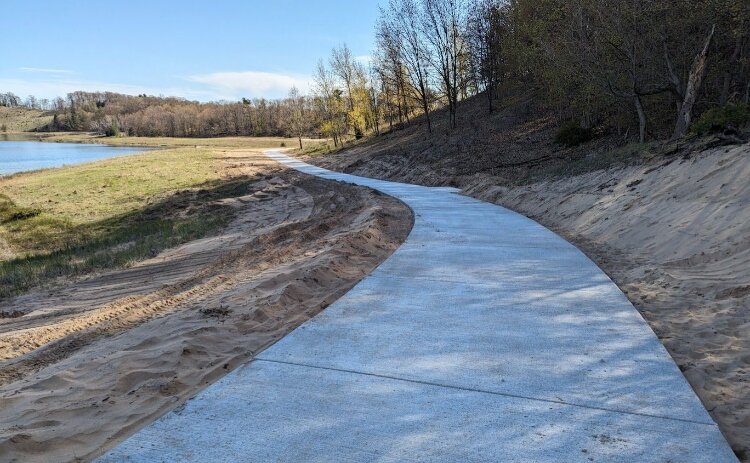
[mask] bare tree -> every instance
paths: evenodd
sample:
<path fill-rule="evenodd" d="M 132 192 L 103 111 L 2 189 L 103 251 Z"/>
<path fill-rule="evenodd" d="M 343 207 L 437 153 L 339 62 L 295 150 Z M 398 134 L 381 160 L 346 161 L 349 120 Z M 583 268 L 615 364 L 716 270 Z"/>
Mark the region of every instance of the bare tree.
<path fill-rule="evenodd" d="M 297 88 L 293 86 L 289 91 L 287 108 L 289 108 L 288 120 L 289 132 L 290 134 L 298 139 L 299 149 L 303 149 L 302 138 L 306 130 L 305 117 L 305 98 L 302 96 Z"/>
<path fill-rule="evenodd" d="M 696 101 L 704 78 L 706 73 L 708 51 L 715 33 L 716 27 L 717 26 L 713 25 L 702 50 L 695 58 L 690 72 L 684 94 L 684 99 L 681 105 L 672 138 L 678 138 L 685 135 L 691 124 L 693 108 Z"/>
<path fill-rule="evenodd" d="M 345 43 L 338 48 L 334 48 L 331 55 L 330 64 L 333 73 L 343 82 L 347 92 L 348 110 L 352 111 L 354 107 L 352 88 L 355 72 L 355 62 L 352 56 L 351 51 Z"/>
<path fill-rule="evenodd" d="M 407 71 L 411 87 L 422 108 L 427 124 L 428 132 L 432 131 L 430 115 L 430 105 L 429 72 L 428 68 L 430 60 L 426 41 L 423 34 L 422 19 L 420 10 L 415 0 L 390 0 L 388 10 L 381 9 L 380 24 L 379 30 L 389 36 L 391 41 L 395 44 L 400 52 L 400 57 Z"/>
<path fill-rule="evenodd" d="M 493 104 L 496 96 L 496 91 L 501 79 L 503 54 L 502 44 L 507 22 L 505 8 L 506 4 L 501 0 L 473 0 L 470 7 L 468 22 L 466 29 L 466 37 L 472 77 L 478 91 L 486 94 L 489 113 L 493 112 L 494 108 Z"/>
<path fill-rule="evenodd" d="M 452 128 L 456 127 L 456 116 L 460 87 L 462 79 L 460 62 L 465 61 L 466 49 L 466 43 L 463 37 L 462 29 L 467 22 L 466 18 L 468 10 L 465 0 L 422 0 L 423 8 L 423 14 L 421 18 L 421 26 L 432 51 L 428 55 L 433 67 L 439 78 L 444 93 L 448 103 L 450 122 Z"/>
<path fill-rule="evenodd" d="M 324 124 L 323 131 L 331 135 L 334 140 L 334 145 L 337 146 L 344 143 L 341 137 L 343 133 L 342 129 L 341 116 L 342 111 L 340 107 L 341 95 L 341 91 L 336 88 L 335 78 L 332 72 L 327 68 L 322 60 L 318 64 L 316 71 L 313 77 L 321 106 L 321 111 L 324 115 Z"/>
<path fill-rule="evenodd" d="M 377 24 L 376 30 L 377 50 L 374 64 L 377 70 L 383 93 L 385 93 L 387 109 L 389 116 L 389 125 L 393 125 L 393 112 L 394 100 L 399 124 L 405 120 L 409 121 L 409 106 L 407 99 L 408 78 L 403 59 L 403 43 L 402 38 L 393 24 L 385 20 L 386 16 L 381 9 L 381 16 Z"/>

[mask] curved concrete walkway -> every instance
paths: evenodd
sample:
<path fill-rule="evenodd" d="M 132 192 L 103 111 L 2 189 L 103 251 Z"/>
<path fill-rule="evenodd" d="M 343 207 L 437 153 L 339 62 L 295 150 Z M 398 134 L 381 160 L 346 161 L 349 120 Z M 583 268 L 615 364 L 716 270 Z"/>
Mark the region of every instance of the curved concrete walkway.
<path fill-rule="evenodd" d="M 296 169 L 323 177 L 367 186 L 404 200 L 415 212 L 415 227 L 405 243 L 381 266 L 338 301 L 242 367 L 212 385 L 180 409 L 164 416 L 101 458 L 101 462 L 312 461 L 437 461 L 728 462 L 737 461 L 718 429 L 658 339 L 627 299 L 598 267 L 573 246 L 535 222 L 503 208 L 456 194 L 454 189 L 415 186 L 333 173 L 270 151 L 269 156 Z"/>

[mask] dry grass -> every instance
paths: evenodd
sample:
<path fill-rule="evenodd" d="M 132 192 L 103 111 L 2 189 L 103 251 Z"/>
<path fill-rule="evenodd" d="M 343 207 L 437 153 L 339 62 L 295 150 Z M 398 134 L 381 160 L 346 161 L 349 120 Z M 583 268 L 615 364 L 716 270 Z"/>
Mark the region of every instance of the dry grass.
<path fill-rule="evenodd" d="M 23 108 L 14 108 L 0 107 L 0 134 L 4 132 L 22 132 L 29 131 L 49 123 L 52 121 L 52 116 L 43 111 Z"/>

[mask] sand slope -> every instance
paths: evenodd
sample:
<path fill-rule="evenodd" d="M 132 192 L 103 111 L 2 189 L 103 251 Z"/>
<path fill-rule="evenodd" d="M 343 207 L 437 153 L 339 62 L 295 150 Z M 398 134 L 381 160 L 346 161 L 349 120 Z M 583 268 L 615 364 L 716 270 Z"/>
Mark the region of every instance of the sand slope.
<path fill-rule="evenodd" d="M 659 164 L 606 170 L 565 179 L 512 188 L 494 187 L 488 179 L 477 178 L 467 190 L 469 194 L 500 203 L 528 215 L 562 234 L 585 250 L 612 277 L 644 315 L 676 361 L 739 455 L 750 459 L 750 181 L 750 145 L 713 150 L 689 157 L 674 157 Z"/>
<path fill-rule="evenodd" d="M 88 460 L 237 366 L 331 303 L 390 254 L 407 235 L 412 218 L 406 205 L 368 190 L 328 182 L 283 170 L 256 152 L 233 152 L 227 158 L 226 177 L 254 175 L 251 194 L 226 201 L 238 210 L 235 221 L 219 235 L 188 243 L 128 269 L 110 272 L 51 291 L 30 293 L 0 306 L 0 311 L 25 313 L 18 318 L 0 318 L 0 453 L 3 461 L 59 461 Z"/>

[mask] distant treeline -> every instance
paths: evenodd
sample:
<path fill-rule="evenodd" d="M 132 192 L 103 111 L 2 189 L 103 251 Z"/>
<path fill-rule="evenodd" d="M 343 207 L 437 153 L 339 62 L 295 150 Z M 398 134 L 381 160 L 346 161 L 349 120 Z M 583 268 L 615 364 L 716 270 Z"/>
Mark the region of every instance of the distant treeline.
<path fill-rule="evenodd" d="M 289 98 L 283 100 L 245 99 L 239 102 L 202 103 L 171 97 L 159 97 L 143 95 L 133 96 L 107 92 L 72 92 L 64 99 L 57 99 L 52 110 L 54 114 L 53 122 L 40 130 L 59 131 L 94 131 L 113 135 L 187 137 L 248 136 L 280 136 L 292 133 L 293 111 L 302 111 L 308 120 L 307 129 L 300 135 L 315 135 L 315 112 L 306 99 L 299 98 L 295 101 Z"/>
<path fill-rule="evenodd" d="M 48 130 L 87 130 L 145 136 L 188 136 L 258 135 L 329 136 L 335 143 L 390 128 L 420 116 L 429 132 L 434 111 L 443 107 L 452 127 L 460 122 L 459 101 L 483 93 L 489 113 L 509 99 L 531 98 L 577 133 L 590 134 L 595 129 L 616 130 L 627 140 L 661 139 L 686 135 L 698 115 L 710 118 L 700 126 L 725 125 L 750 121 L 750 0 L 391 0 L 381 10 L 375 29 L 376 47 L 370 60 L 355 59 L 346 44 L 334 49 L 329 59 L 320 61 L 314 73 L 314 86 L 309 96 L 292 89 L 287 98 L 275 100 L 257 99 L 236 102 L 198 103 L 175 98 L 78 92 L 51 101 L 0 93 L 0 105 L 22 105 L 53 111 L 55 116 Z"/>

